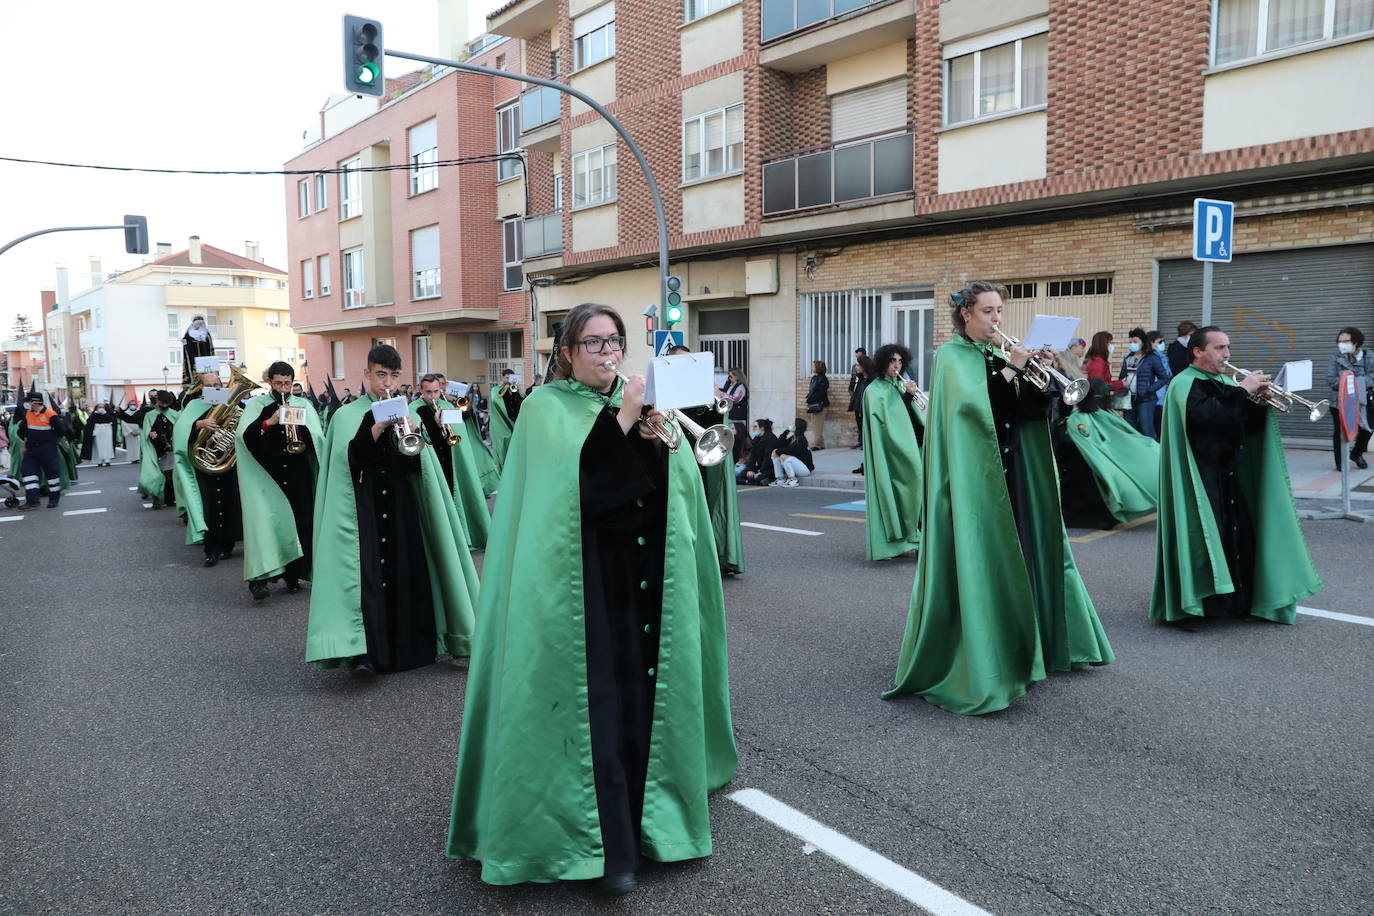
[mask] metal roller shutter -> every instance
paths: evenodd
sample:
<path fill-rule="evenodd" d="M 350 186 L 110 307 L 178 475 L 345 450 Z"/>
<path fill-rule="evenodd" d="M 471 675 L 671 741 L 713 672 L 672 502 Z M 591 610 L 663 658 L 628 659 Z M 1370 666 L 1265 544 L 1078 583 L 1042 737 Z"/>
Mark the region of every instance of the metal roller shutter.
<path fill-rule="evenodd" d="M 1301 359 L 1313 360 L 1313 390 L 1302 395 L 1312 401 L 1330 397 L 1325 378 L 1330 355 L 1334 352 L 1337 330 L 1352 325 L 1374 337 L 1374 244 L 1356 244 L 1237 255 L 1231 264 L 1216 264 L 1214 269 L 1213 322 L 1231 337 L 1232 362 L 1239 367 L 1275 373 L 1284 362 Z M 1171 339 L 1180 321 L 1201 319 L 1202 264 L 1187 258 L 1159 262 L 1157 328 Z M 1305 412 L 1295 408 L 1289 415 L 1279 414 L 1280 430 L 1285 437 L 1329 440 L 1331 420 L 1309 423 Z"/>
<path fill-rule="evenodd" d="M 831 99 L 831 139 L 836 142 L 886 131 L 901 131 L 907 123 L 906 98 L 906 82 L 904 77 L 883 83 L 834 95 Z"/>

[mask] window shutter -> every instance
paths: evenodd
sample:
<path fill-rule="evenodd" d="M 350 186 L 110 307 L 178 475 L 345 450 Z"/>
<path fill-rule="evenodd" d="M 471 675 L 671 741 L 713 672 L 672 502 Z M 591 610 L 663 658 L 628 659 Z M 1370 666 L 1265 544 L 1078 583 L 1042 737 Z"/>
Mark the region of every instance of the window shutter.
<path fill-rule="evenodd" d="M 436 119 L 433 118 L 411 128 L 409 132 L 409 155 L 413 156 L 418 153 L 437 147 L 437 134 Z"/>
<path fill-rule="evenodd" d="M 439 227 L 436 225 L 411 231 L 412 269 L 417 272 L 432 269 L 439 267 Z"/>
<path fill-rule="evenodd" d="M 900 131 L 907 125 L 905 78 L 890 81 L 831 96 L 831 140 L 836 141 L 887 131 Z"/>
<path fill-rule="evenodd" d="M 586 14 L 575 19 L 573 25 L 573 38 L 579 38 L 615 20 L 615 8 L 613 2 L 604 5 Z"/>

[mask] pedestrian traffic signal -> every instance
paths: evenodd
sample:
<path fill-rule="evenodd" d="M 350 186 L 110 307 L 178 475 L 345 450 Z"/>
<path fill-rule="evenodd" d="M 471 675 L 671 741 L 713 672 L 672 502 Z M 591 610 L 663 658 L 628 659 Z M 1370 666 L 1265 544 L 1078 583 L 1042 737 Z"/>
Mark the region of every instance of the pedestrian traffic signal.
<path fill-rule="evenodd" d="M 345 89 L 351 93 L 381 97 L 384 90 L 382 67 L 384 52 L 382 24 L 378 21 L 351 15 L 344 15 L 344 45 Z"/>
<path fill-rule="evenodd" d="M 665 324 L 670 328 L 675 324 L 681 321 L 683 316 L 682 299 L 682 278 L 677 276 L 668 276 L 665 281 L 664 300 L 664 316 Z"/>
<path fill-rule="evenodd" d="M 133 254 L 147 254 L 149 250 L 147 220 L 145 216 L 133 215 L 125 215 L 123 219 L 126 253 Z"/>

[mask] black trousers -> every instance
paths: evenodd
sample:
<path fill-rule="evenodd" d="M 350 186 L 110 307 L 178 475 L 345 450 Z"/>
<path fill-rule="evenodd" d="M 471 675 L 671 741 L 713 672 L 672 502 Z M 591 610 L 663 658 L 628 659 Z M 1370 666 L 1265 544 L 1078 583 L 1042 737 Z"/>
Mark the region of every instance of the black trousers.
<path fill-rule="evenodd" d="M 1342 430 L 1338 411 L 1333 407 L 1330 414 L 1333 424 L 1332 442 L 1335 464 L 1337 469 L 1341 468 L 1342 449 L 1346 443 Z M 1371 431 L 1363 429 L 1359 429 L 1349 451 L 1352 457 L 1363 457 L 1371 438 Z M 1366 407 L 1369 424 L 1374 427 L 1374 404 Z"/>
<path fill-rule="evenodd" d="M 57 441 L 38 444 L 26 444 L 21 465 L 21 474 L 26 493 L 26 501 L 28 505 L 39 505 L 40 472 L 46 476 L 50 506 L 56 506 L 60 498 L 60 460 Z"/>

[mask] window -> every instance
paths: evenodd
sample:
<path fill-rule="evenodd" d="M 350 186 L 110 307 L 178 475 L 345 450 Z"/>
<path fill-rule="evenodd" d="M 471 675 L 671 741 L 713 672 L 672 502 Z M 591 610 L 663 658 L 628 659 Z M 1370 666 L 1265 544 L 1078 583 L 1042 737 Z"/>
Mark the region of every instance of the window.
<path fill-rule="evenodd" d="M 330 342 L 331 356 L 331 376 L 336 379 L 341 379 L 345 377 L 344 356 L 344 342 L 336 340 Z"/>
<path fill-rule="evenodd" d="M 908 123 L 906 78 L 899 78 L 881 83 L 834 95 L 830 99 L 831 137 L 836 142 L 888 131 L 904 131 Z"/>
<path fill-rule="evenodd" d="M 411 166 L 410 181 L 410 192 L 412 196 L 432 190 L 438 186 L 437 145 L 437 120 L 432 118 L 408 130 L 408 146 Z"/>
<path fill-rule="evenodd" d="M 265 349 L 266 361 L 269 365 L 282 360 L 282 352 L 281 348 L 266 347 Z"/>
<path fill-rule="evenodd" d="M 1031 24 L 1041 32 L 968 53 L 959 53 L 967 43 L 945 47 L 945 124 L 951 125 L 1045 104 L 1047 95 L 1048 37 L 1041 25 Z"/>
<path fill-rule="evenodd" d="M 168 349 L 168 356 L 167 365 L 177 365 L 181 363 L 183 355 L 182 351 L 179 349 Z"/>
<path fill-rule="evenodd" d="M 416 379 L 418 379 L 431 372 L 431 355 L 432 339 L 428 332 L 414 336 L 413 340 L 414 358 L 413 362 Z"/>
<path fill-rule="evenodd" d="M 497 110 L 498 126 L 498 153 L 504 154 L 512 152 L 519 148 L 520 121 L 518 104 L 513 104 Z M 513 159 L 500 159 L 498 163 L 498 181 L 502 181 L 515 177 L 521 173 L 521 164 Z"/>
<path fill-rule="evenodd" d="M 268 328 L 281 328 L 280 313 L 276 311 L 270 310 L 265 313 L 265 326 Z"/>
<path fill-rule="evenodd" d="M 605 146 L 578 153 L 572 157 L 573 191 L 573 209 L 616 200 L 616 147 L 614 143 Z"/>
<path fill-rule="evenodd" d="M 1056 297 L 1104 295 L 1112 293 L 1112 277 L 1053 281 L 1048 282 L 1048 297 Z"/>
<path fill-rule="evenodd" d="M 252 288 L 258 288 L 260 284 L 259 278 L 251 276 L 233 275 L 233 286 L 237 287 Z"/>
<path fill-rule="evenodd" d="M 361 174 L 358 170 L 361 166 L 361 157 L 356 157 L 340 164 L 342 170 L 339 174 L 340 200 L 340 221 L 357 216 L 362 212 L 361 205 L 362 198 L 361 189 Z"/>
<path fill-rule="evenodd" d="M 99 347 L 101 348 L 97 348 L 97 363 L 99 367 L 104 367 L 105 364 L 103 347 Z"/>
<path fill-rule="evenodd" d="M 523 275 L 521 245 L 521 219 L 516 219 L 502 220 L 502 246 L 504 270 L 504 290 L 519 290 L 523 285 Z"/>
<path fill-rule="evenodd" d="M 410 238 L 412 277 L 412 299 L 418 299 L 440 297 L 439 228 L 435 225 L 410 231 Z"/>
<path fill-rule="evenodd" d="M 574 56 L 573 66 L 574 71 L 590 66 L 615 54 L 615 14 L 614 3 L 609 3 L 573 20 Z"/>
<path fill-rule="evenodd" d="M 396 337 L 379 337 L 372 339 L 372 346 L 379 346 L 383 345 L 390 346 L 394 348 L 396 344 Z"/>
<path fill-rule="evenodd" d="M 90 363 L 91 348 L 81 348 L 80 353 L 80 364 L 82 368 L 86 368 Z"/>
<path fill-rule="evenodd" d="M 93 309 L 94 326 L 98 329 L 102 327 L 102 318 L 100 309 Z"/>
<path fill-rule="evenodd" d="M 344 308 L 354 308 L 364 305 L 364 267 L 363 256 L 364 252 L 362 247 L 343 252 Z"/>
<path fill-rule="evenodd" d="M 298 182 L 298 216 L 302 218 L 306 217 L 310 215 L 310 192 L 308 179 L 303 179 Z"/>
<path fill-rule="evenodd" d="M 302 290 L 302 298 L 313 298 L 314 294 L 314 285 L 315 267 L 313 259 L 307 259 L 301 262 Z"/>
<path fill-rule="evenodd" d="M 319 296 L 325 296 L 330 294 L 331 290 L 331 273 L 330 256 L 327 254 L 323 254 L 318 257 L 319 291 Z"/>
<path fill-rule="evenodd" d="M 564 178 L 561 172 L 553 176 L 553 189 L 554 211 L 562 211 L 564 204 Z"/>
<path fill-rule="evenodd" d="M 744 107 L 741 103 L 685 120 L 683 124 L 683 180 L 688 181 L 743 171 L 743 127 Z"/>
<path fill-rule="evenodd" d="M 314 176 L 314 192 L 315 196 L 314 207 L 315 212 L 321 211 L 327 208 L 327 184 L 326 177 L 323 173 L 319 173 Z"/>
<path fill-rule="evenodd" d="M 685 21 L 690 22 L 738 3 L 740 0 L 686 0 L 685 7 Z"/>
<path fill-rule="evenodd" d="M 1212 40 L 1212 62 L 1218 66 L 1312 43 L 1339 39 L 1367 32 L 1374 32 L 1374 0 L 1216 0 Z"/>
<path fill-rule="evenodd" d="M 832 373 L 839 374 L 853 364 L 853 350 L 861 345 L 872 351 L 882 336 L 883 293 L 874 289 L 864 289 L 805 294 L 801 296 L 803 366 L 809 366 L 812 360 L 823 360 Z"/>
<path fill-rule="evenodd" d="M 1034 282 L 1018 282 L 1006 284 L 1008 292 L 1008 299 L 1032 299 L 1036 298 L 1037 292 L 1037 284 Z"/>

